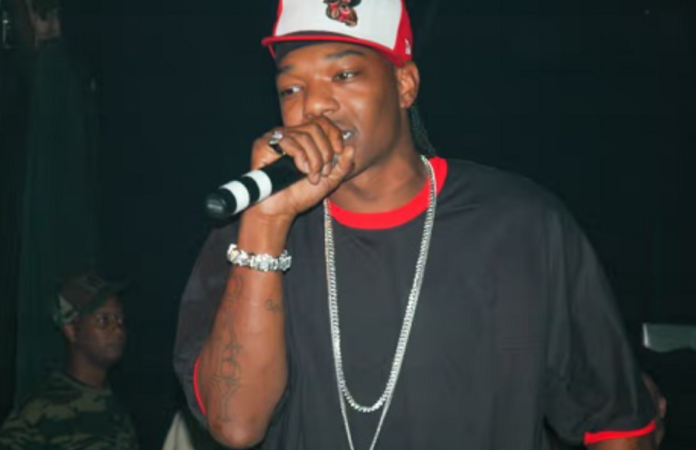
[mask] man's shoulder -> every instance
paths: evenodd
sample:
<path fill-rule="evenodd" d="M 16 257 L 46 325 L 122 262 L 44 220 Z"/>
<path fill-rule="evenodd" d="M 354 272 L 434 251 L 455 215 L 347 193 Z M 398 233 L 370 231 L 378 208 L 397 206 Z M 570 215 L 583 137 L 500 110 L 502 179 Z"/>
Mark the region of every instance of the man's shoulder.
<path fill-rule="evenodd" d="M 22 404 L 22 409 L 41 409 L 46 413 L 52 413 L 56 418 L 67 414 L 60 411 L 69 411 L 73 413 L 81 411 L 91 411 L 95 412 L 108 409 L 114 400 L 113 393 L 108 389 L 97 389 L 84 385 L 62 373 L 56 372 L 47 377 L 43 382 Z"/>
<path fill-rule="evenodd" d="M 66 417 L 66 419 L 72 417 L 69 406 L 75 396 L 56 374 L 51 374 L 38 385 L 27 397 L 20 401 L 3 425 L 0 431 L 0 444 L 7 445 L 12 444 L 9 448 L 33 448 L 41 441 L 46 438 L 44 431 L 45 424 L 54 418 Z"/>
<path fill-rule="evenodd" d="M 106 448 L 132 448 L 135 441 L 135 433 L 129 418 L 110 390 L 95 389 L 81 384 L 61 373 L 53 373 L 43 381 L 31 395 L 24 400 L 8 419 L 0 433 L 0 443 L 9 442 L 24 442 L 28 444 L 19 448 L 35 448 L 38 442 L 50 443 L 51 448 L 76 448 L 74 439 L 81 440 L 82 444 L 87 441 L 102 445 Z M 129 445 L 110 445 L 112 441 L 125 442 Z M 80 429 L 81 434 L 73 436 L 71 432 Z"/>
<path fill-rule="evenodd" d="M 65 375 L 58 373 L 52 373 L 25 399 L 21 402 L 18 411 L 21 415 L 38 419 L 39 416 L 43 416 L 54 414 L 58 416 L 66 415 L 68 411 L 72 411 L 76 406 L 85 401 L 85 393 L 76 387 L 75 384 L 70 382 Z"/>
<path fill-rule="evenodd" d="M 447 159 L 448 170 L 446 183 L 443 194 L 480 207 L 484 207 L 490 210 L 503 210 L 509 213 L 514 211 L 539 213 L 554 212 L 564 209 L 560 200 L 550 191 L 528 178 L 519 174 L 461 159 Z"/>

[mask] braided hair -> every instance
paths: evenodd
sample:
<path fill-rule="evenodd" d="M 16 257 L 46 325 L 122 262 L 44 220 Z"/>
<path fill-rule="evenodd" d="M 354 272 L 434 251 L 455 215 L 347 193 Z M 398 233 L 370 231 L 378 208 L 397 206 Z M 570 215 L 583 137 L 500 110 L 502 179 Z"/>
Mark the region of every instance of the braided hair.
<path fill-rule="evenodd" d="M 427 157 L 432 157 L 437 155 L 437 152 L 434 146 L 431 142 L 417 105 L 415 102 L 408 110 L 410 129 L 414 144 L 419 153 Z"/>

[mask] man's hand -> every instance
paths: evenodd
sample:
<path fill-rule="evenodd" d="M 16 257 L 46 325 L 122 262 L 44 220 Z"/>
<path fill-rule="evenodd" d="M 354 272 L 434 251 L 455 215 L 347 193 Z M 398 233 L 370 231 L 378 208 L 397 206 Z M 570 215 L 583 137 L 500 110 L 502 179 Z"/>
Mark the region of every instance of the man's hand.
<path fill-rule="evenodd" d="M 283 218 L 292 220 L 297 215 L 311 208 L 330 194 L 353 171 L 354 159 L 354 147 L 344 144 L 342 132 L 335 124 L 325 117 L 320 117 L 312 121 L 295 127 L 277 128 L 284 135 L 278 146 L 293 159 L 297 168 L 302 172 L 307 174 L 307 178 L 300 181 L 248 209 L 247 212 L 269 218 Z M 252 152 L 252 170 L 268 165 L 280 157 L 268 143 L 271 133 L 270 131 L 255 141 Z"/>
<path fill-rule="evenodd" d="M 653 434 L 651 433 L 647 435 L 634 438 L 620 439 L 613 439 L 594 444 L 588 447 L 591 450 L 657 450 L 657 447 L 654 445 Z"/>

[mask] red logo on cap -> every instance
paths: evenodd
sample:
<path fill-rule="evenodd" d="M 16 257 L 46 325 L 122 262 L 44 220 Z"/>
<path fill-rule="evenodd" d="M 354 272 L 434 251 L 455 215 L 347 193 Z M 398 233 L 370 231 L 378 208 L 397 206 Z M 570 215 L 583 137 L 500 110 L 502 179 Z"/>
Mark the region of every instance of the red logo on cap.
<path fill-rule="evenodd" d="M 358 6 L 361 2 L 361 0 L 324 0 L 324 3 L 328 4 L 326 12 L 327 16 L 332 19 L 343 23 L 348 26 L 353 27 L 357 25 L 358 21 L 357 13 L 354 8 Z"/>

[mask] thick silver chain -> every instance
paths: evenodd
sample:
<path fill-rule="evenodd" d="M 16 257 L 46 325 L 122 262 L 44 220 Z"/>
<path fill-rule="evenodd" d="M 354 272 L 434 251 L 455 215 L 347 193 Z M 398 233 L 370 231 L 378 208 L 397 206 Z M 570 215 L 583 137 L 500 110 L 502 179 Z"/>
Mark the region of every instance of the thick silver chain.
<path fill-rule="evenodd" d="M 382 413 L 369 450 L 374 450 L 377 441 L 385 418 L 391 402 L 401 369 L 417 306 L 425 270 L 432 233 L 436 208 L 436 178 L 430 162 L 422 155 L 428 174 L 430 183 L 429 201 L 415 274 L 390 373 L 384 392 L 376 402 L 370 406 L 360 405 L 349 391 L 343 370 L 340 327 L 338 307 L 335 256 L 330 206 L 328 200 L 324 200 L 324 227 L 325 249 L 331 334 L 340 405 L 350 449 L 354 450 L 353 441 L 347 414 L 346 401 L 353 409 L 362 413 L 371 413 L 383 408 Z"/>

